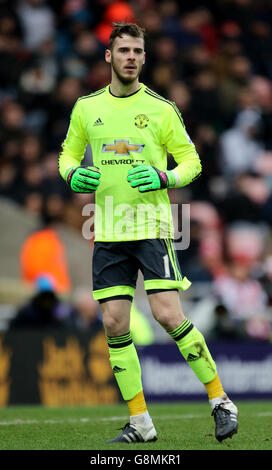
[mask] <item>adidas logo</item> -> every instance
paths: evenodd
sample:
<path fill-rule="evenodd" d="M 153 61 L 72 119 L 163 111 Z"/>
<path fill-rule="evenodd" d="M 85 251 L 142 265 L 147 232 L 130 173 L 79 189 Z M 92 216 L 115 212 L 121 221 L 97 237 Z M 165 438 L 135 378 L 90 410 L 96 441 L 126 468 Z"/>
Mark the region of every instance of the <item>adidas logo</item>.
<path fill-rule="evenodd" d="M 121 368 L 117 366 L 114 366 L 113 368 L 113 372 L 116 373 L 117 373 L 127 370 L 125 368 Z"/>
<path fill-rule="evenodd" d="M 97 126 L 104 125 L 104 124 L 101 119 L 100 117 L 94 122 L 93 126 Z"/>
<path fill-rule="evenodd" d="M 196 360 L 200 359 L 200 356 L 197 356 L 193 354 L 189 353 L 188 358 L 187 356 L 187 361 L 190 362 L 196 361 Z"/>

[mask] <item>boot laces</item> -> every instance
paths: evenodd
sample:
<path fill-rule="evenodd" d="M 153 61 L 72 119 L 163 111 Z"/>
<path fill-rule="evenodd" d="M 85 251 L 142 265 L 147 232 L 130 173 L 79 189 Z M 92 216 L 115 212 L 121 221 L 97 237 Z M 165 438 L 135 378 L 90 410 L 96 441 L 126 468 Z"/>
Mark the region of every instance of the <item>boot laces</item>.
<path fill-rule="evenodd" d="M 131 424 L 130 423 L 126 423 L 124 427 L 118 428 L 116 429 L 119 430 L 124 430 L 131 426 Z"/>
<path fill-rule="evenodd" d="M 211 415 L 216 417 L 221 424 L 225 424 L 228 420 L 228 418 L 231 412 L 227 409 L 221 404 L 217 404 L 212 411 Z"/>

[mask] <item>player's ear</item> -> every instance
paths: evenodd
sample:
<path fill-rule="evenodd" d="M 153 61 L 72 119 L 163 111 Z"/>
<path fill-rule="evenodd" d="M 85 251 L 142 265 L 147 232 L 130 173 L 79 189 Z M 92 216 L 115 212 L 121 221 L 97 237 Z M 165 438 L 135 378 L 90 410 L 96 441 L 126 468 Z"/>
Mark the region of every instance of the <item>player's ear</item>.
<path fill-rule="evenodd" d="M 111 63 L 111 51 L 108 49 L 106 49 L 105 54 L 105 60 L 107 63 Z"/>

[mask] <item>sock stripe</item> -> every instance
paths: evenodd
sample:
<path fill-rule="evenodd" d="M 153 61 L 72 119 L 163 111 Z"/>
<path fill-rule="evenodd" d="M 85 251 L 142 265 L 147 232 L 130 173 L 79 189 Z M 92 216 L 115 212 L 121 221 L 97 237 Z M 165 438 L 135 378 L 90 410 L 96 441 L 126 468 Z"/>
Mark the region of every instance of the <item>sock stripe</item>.
<path fill-rule="evenodd" d="M 173 337 L 175 337 L 184 331 L 191 323 L 188 319 L 187 317 L 181 324 L 180 326 L 175 329 L 171 331 L 169 331 L 169 334 Z"/>
<path fill-rule="evenodd" d="M 194 328 L 194 325 L 191 323 L 186 330 L 185 330 L 173 339 L 176 341 L 178 341 L 183 338 Z"/>
<path fill-rule="evenodd" d="M 180 340 L 190 332 L 194 326 L 187 317 L 181 324 L 180 326 L 175 329 L 171 331 L 168 331 L 169 335 L 176 341 Z"/>
<path fill-rule="evenodd" d="M 109 347 L 114 348 L 119 348 L 127 346 L 130 344 L 132 344 L 132 340 L 131 333 L 129 332 L 126 334 L 115 337 L 107 337 L 106 336 Z"/>
<path fill-rule="evenodd" d="M 177 341 L 181 339 L 187 335 L 194 327 L 193 323 L 192 325 L 191 323 L 188 328 L 182 333 L 178 336 L 174 338 L 176 342 Z"/>
<path fill-rule="evenodd" d="M 128 341 L 124 343 L 114 344 L 109 344 L 108 342 L 108 346 L 111 348 L 121 348 L 129 345 L 132 344 L 132 340 Z"/>
<path fill-rule="evenodd" d="M 126 340 L 131 338 L 131 334 L 129 333 L 115 337 L 107 337 L 107 339 L 111 342 L 119 342 L 126 341 Z"/>

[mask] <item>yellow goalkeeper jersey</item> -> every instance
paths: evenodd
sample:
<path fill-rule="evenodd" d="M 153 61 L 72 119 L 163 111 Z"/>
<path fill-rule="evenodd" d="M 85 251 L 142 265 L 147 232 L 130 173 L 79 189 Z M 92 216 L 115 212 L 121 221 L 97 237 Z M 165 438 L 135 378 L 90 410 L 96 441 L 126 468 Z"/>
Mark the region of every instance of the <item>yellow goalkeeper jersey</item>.
<path fill-rule="evenodd" d="M 125 241 L 152 238 L 174 238 L 174 233 L 171 209 L 167 189 L 140 193 L 137 188 L 132 188 L 127 181 L 127 174 L 133 163 L 151 165 L 163 171 L 167 169 L 167 152 L 172 154 L 177 164 L 178 186 L 183 186 L 191 182 L 201 171 L 201 164 L 194 145 L 187 134 L 180 112 L 174 103 L 160 96 L 141 83 L 139 90 L 128 97 L 117 97 L 111 94 L 109 85 L 96 92 L 78 99 L 71 114 L 70 125 L 59 156 L 59 169 L 61 175 L 66 181 L 70 168 L 80 166 L 85 153 L 86 145 L 91 144 L 94 165 L 101 170 L 100 184 L 95 194 L 95 241 Z"/>

